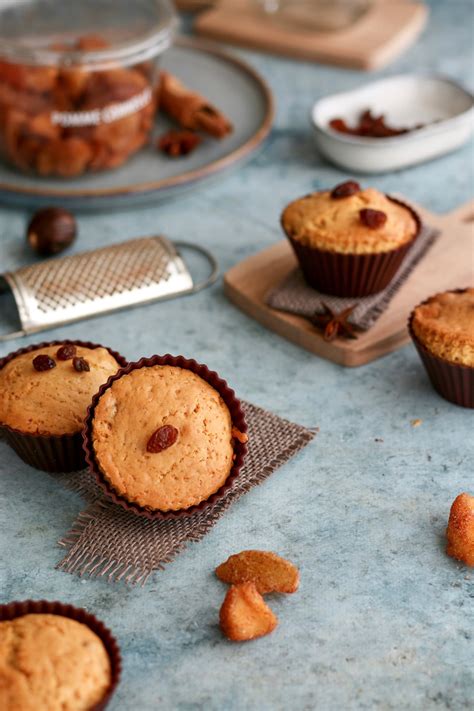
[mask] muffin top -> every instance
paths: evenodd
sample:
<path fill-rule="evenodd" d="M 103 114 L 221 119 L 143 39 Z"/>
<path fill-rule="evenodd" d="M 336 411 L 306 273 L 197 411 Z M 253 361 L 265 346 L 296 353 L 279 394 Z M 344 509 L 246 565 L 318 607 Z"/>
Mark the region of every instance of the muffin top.
<path fill-rule="evenodd" d="M 126 499 L 147 508 L 165 511 L 183 509 L 199 503 L 218 490 L 227 478 L 232 467 L 234 453 L 231 415 L 224 401 L 214 388 L 193 372 L 179 367 L 157 365 L 137 369 L 113 382 L 100 399 L 95 409 L 92 427 L 92 440 L 97 462 L 102 473 L 116 491 Z"/>
<path fill-rule="evenodd" d="M 97 392 L 99 388 L 120 366 L 115 359 L 106 349 L 101 347 L 93 349 L 75 345 L 74 356 L 61 361 L 61 347 L 63 355 L 69 356 L 72 351 L 67 351 L 68 346 L 59 344 L 38 349 L 16 356 L 0 370 L 0 422 L 25 433 L 45 435 L 55 435 L 72 434 L 80 431 L 93 395 Z"/>
<path fill-rule="evenodd" d="M 109 656 L 101 640 L 89 627 L 74 620 L 57 615 L 45 614 L 30 614 L 0 623 L 0 708 L 6 711 L 87 711 L 104 697 L 111 683 L 111 666 Z"/>
<path fill-rule="evenodd" d="M 332 191 L 317 192 L 290 203 L 283 212 L 282 219 L 283 228 L 290 238 L 305 246 L 338 253 L 363 254 L 384 252 L 399 248 L 412 240 L 418 231 L 418 225 L 409 209 L 387 198 L 383 193 L 371 188 L 361 190 L 357 183 L 350 183 L 339 185 Z M 345 185 L 357 186 L 346 194 L 337 197 L 337 191 Z"/>
<path fill-rule="evenodd" d="M 460 292 L 444 292 L 431 297 L 427 302 L 416 307 L 413 314 L 412 323 L 412 328 L 416 336 L 427 349 L 435 355 L 450 362 L 474 367 L 474 288 L 470 288 Z"/>

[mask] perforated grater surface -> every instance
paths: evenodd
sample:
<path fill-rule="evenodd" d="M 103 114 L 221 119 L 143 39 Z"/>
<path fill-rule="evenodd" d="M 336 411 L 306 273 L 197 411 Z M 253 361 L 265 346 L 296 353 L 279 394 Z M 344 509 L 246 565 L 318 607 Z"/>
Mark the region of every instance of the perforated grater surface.
<path fill-rule="evenodd" d="M 6 340 L 86 318 L 182 294 L 198 291 L 213 282 L 217 277 L 217 265 L 211 254 L 202 248 L 183 242 L 173 243 L 160 235 L 132 240 L 119 244 L 68 257 L 53 259 L 3 274 L 2 279 L 10 288 L 15 300 L 21 325 L 21 331 L 0 336 L 0 340 Z M 210 277 L 196 285 L 187 267 L 177 250 L 177 246 L 191 249 L 204 255 L 209 262 L 211 269 Z"/>

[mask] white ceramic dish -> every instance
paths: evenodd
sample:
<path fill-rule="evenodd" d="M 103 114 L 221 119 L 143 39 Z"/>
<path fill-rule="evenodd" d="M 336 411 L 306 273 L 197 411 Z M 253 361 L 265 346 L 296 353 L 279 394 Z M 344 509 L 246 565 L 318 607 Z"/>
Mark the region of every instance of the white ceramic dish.
<path fill-rule="evenodd" d="M 312 119 L 319 151 L 336 165 L 355 172 L 378 173 L 399 169 L 431 159 L 454 150 L 467 141 L 474 130 L 474 96 L 452 80 L 436 75 L 398 75 L 374 82 L 353 91 L 335 94 L 319 100 L 312 109 Z M 339 133 L 329 127 L 330 119 L 343 118 L 350 125 L 355 125 L 361 113 L 370 108 L 374 114 L 384 114 L 388 125 L 408 127 L 423 124 L 427 126 L 402 135 L 388 138 L 366 138 Z"/>

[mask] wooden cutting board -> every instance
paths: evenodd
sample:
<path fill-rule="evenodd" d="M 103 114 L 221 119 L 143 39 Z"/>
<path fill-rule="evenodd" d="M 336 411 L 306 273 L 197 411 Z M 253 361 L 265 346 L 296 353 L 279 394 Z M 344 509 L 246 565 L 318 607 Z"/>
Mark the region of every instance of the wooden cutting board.
<path fill-rule="evenodd" d="M 425 24 L 428 12 L 426 5 L 408 0 L 376 0 L 367 13 L 346 29 L 333 32 L 318 32 L 294 27 L 290 28 L 267 16 L 257 7 L 255 0 L 221 0 L 215 7 L 199 16 L 195 21 L 194 28 L 197 33 L 221 41 L 253 48 L 280 55 L 287 55 L 296 58 L 369 70 L 377 69 L 387 64 L 398 56 L 413 43 Z"/>
<path fill-rule="evenodd" d="M 233 267 L 224 277 L 224 287 L 226 295 L 236 306 L 266 327 L 311 352 L 341 365 L 353 367 L 363 365 L 402 347 L 410 340 L 407 329 L 407 319 L 413 307 L 431 295 L 444 290 L 474 286 L 474 200 L 448 215 L 437 215 L 419 207 L 414 206 L 426 224 L 441 229 L 441 235 L 412 273 L 390 303 L 388 308 L 371 329 L 361 335 L 355 340 L 337 339 L 331 343 L 326 342 L 308 320 L 299 316 L 275 310 L 266 305 L 265 298 L 270 289 L 283 281 L 295 267 L 296 261 L 289 243 L 284 240 Z"/>
<path fill-rule="evenodd" d="M 203 10 L 213 6 L 217 3 L 217 0 L 175 0 L 175 4 L 178 10 L 186 12 L 195 12 Z"/>

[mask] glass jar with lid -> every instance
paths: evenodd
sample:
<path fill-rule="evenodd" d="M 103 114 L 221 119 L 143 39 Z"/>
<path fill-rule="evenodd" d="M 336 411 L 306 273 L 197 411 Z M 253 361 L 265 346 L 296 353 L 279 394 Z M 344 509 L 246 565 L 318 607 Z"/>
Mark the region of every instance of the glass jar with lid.
<path fill-rule="evenodd" d="M 177 18 L 168 0 L 3 0 L 0 4 L 0 155 L 19 169 L 42 176 L 75 177 L 88 172 L 111 169 L 121 165 L 148 141 L 155 114 L 159 58 L 172 41 Z"/>

